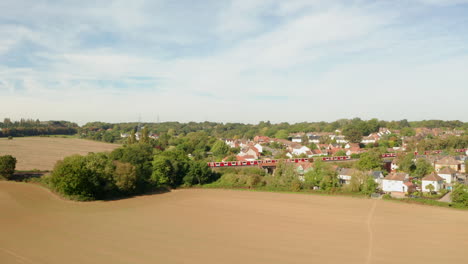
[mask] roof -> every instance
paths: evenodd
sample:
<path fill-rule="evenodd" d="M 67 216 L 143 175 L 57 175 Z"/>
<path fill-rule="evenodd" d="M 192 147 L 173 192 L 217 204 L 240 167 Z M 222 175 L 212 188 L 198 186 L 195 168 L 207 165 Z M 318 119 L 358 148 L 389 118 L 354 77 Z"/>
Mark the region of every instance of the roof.
<path fill-rule="evenodd" d="M 295 163 L 295 167 L 298 168 L 300 166 L 301 166 L 303 170 L 307 170 L 311 168 L 312 167 L 312 163 L 308 162 L 298 162 L 300 163 Z"/>
<path fill-rule="evenodd" d="M 372 171 L 368 174 L 371 176 L 375 179 L 379 179 L 381 175 L 383 175 L 381 171 Z"/>
<path fill-rule="evenodd" d="M 438 175 L 434 172 L 422 178 L 422 181 L 443 181 L 444 179 Z"/>
<path fill-rule="evenodd" d="M 456 171 L 449 167 L 446 167 L 442 168 L 439 172 L 439 174 L 455 174 L 456 172 Z"/>
<path fill-rule="evenodd" d="M 243 156 L 236 156 L 237 161 L 241 161 L 254 160 L 256 159 L 255 156 L 251 155 L 247 155 Z"/>
<path fill-rule="evenodd" d="M 338 172 L 339 175 L 350 175 L 350 176 L 358 171 L 355 169 L 345 168 L 341 168 Z"/>
<path fill-rule="evenodd" d="M 458 161 L 454 158 L 449 156 L 447 157 L 445 157 L 437 161 L 436 160 L 436 164 L 441 165 L 459 165 L 460 163 L 460 161 Z"/>
<path fill-rule="evenodd" d="M 392 173 L 388 175 L 383 179 L 386 180 L 390 180 L 401 181 L 405 181 L 407 179 L 408 175 L 409 174 L 403 173 L 399 172 L 401 173 Z"/>

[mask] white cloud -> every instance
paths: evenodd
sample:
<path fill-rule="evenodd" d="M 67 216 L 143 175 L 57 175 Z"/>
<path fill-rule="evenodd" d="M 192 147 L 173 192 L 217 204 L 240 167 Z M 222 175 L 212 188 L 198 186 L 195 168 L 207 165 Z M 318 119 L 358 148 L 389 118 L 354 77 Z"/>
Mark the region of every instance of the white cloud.
<path fill-rule="evenodd" d="M 387 1 L 377 4 L 364 1 L 337 1 L 231 1 L 207 8 L 189 6 L 173 10 L 168 1 L 142 1 L 130 4 L 126 1 L 95 3 L 51 5 L 47 1 L 30 9 L 26 9 L 27 2 L 10 2 L 10 12 L 0 11 L 0 19 L 15 21 L 23 10 L 24 23 L 0 24 L 0 34 L 9 37 L 0 39 L 0 55 L 13 59 L 32 61 L 30 66 L 18 67 L 0 63 L 0 90 L 7 91 L 6 97 L 2 97 L 0 115 L 54 119 L 129 121 L 140 114 L 150 117 L 160 113 L 167 120 L 193 120 L 256 121 L 264 119 L 275 121 L 302 121 L 306 119 L 302 113 L 317 113 L 309 119 L 337 119 L 344 115 L 378 117 L 392 119 L 408 112 L 412 119 L 431 118 L 428 112 L 416 111 L 414 105 L 423 106 L 440 98 L 423 91 L 440 91 L 440 86 L 457 95 L 455 102 L 467 101 L 463 84 L 468 82 L 462 71 L 468 64 L 468 58 L 464 55 L 452 60 L 451 54 L 463 53 L 465 39 L 462 34 L 442 33 L 447 19 L 442 17 L 436 28 L 431 22 L 412 21 L 406 11 L 391 7 L 393 2 Z M 10 52 L 25 40 L 43 48 L 22 54 L 14 54 Z M 459 106 L 453 106 L 440 114 L 462 119 Z M 424 1 L 431 4 L 453 4 L 460 1 Z M 397 104 L 398 116 L 387 109 Z M 93 36 L 99 37 L 103 44 L 93 43 Z M 105 37 L 108 32 L 115 35 L 115 39 Z M 316 110 L 328 109 L 332 104 L 336 107 L 325 112 Z M 392 91 L 384 96 L 381 90 Z M 206 13 L 196 14 L 199 9 Z M 263 95 L 265 100 L 256 100 Z"/>

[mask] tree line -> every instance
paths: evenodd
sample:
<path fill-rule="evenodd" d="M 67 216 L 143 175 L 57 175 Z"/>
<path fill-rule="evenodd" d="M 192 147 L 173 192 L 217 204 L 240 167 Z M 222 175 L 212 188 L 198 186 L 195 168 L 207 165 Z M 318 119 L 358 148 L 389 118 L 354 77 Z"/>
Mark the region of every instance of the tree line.
<path fill-rule="evenodd" d="M 79 126 L 75 123 L 70 122 L 66 121 L 48 121 L 42 122 L 39 120 L 26 119 L 22 119 L 19 121 L 12 121 L 8 118 L 5 118 L 0 124 L 0 137 L 19 137 L 28 136 L 51 135 L 73 135 L 77 133 Z"/>
<path fill-rule="evenodd" d="M 268 121 L 263 121 L 256 124 L 228 123 L 206 122 L 194 122 L 184 123 L 174 122 L 152 123 L 116 123 L 92 122 L 80 127 L 79 132 L 83 137 L 106 141 L 112 140 L 116 141 L 120 140 L 120 133 L 129 133 L 137 131 L 139 126 L 144 126 L 150 131 L 159 135 L 168 133 L 171 134 L 184 135 L 193 132 L 205 131 L 207 133 L 218 138 L 239 138 L 252 139 L 258 135 L 279 138 L 288 138 L 290 133 L 305 132 L 334 132 L 338 129 L 353 142 L 358 142 L 361 138 L 379 130 L 379 128 L 385 127 L 392 130 L 400 130 L 403 136 L 411 136 L 415 134 L 414 128 L 421 127 L 453 129 L 468 130 L 468 124 L 460 121 L 426 120 L 428 121 L 409 121 L 405 119 L 398 121 L 387 121 L 375 119 L 365 120 L 358 118 L 352 119 L 342 119 L 331 122 L 306 122 L 291 124 L 286 122 L 275 124 Z"/>

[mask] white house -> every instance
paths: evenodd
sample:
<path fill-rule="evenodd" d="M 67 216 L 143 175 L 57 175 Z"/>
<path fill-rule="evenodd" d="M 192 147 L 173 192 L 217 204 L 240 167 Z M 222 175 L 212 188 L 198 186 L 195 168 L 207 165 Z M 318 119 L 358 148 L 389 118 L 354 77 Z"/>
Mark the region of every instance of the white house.
<path fill-rule="evenodd" d="M 338 172 L 338 177 L 340 181 L 341 184 L 349 184 L 351 180 L 353 173 L 354 175 L 357 171 L 355 169 L 341 168 Z"/>
<path fill-rule="evenodd" d="M 379 188 L 382 188 L 382 182 L 384 178 L 384 176 L 382 172 L 383 171 L 370 171 L 369 175 L 371 176 L 378 185 Z"/>
<path fill-rule="evenodd" d="M 342 144 L 348 143 L 348 142 L 345 138 L 345 136 L 339 135 L 340 136 L 335 136 L 334 139 L 335 139 L 337 143 Z"/>
<path fill-rule="evenodd" d="M 299 143 L 303 142 L 302 141 L 302 137 L 300 136 L 293 136 L 292 138 L 292 142 Z"/>
<path fill-rule="evenodd" d="M 321 136 L 319 135 L 311 134 L 307 134 L 307 136 L 309 140 L 309 142 L 311 142 L 315 144 L 319 144 L 320 142 L 320 140 Z"/>
<path fill-rule="evenodd" d="M 366 144 L 372 144 L 376 142 L 376 139 L 374 137 L 370 136 L 365 136 L 367 137 L 363 137 L 361 143 Z"/>
<path fill-rule="evenodd" d="M 237 156 L 243 157 L 244 156 L 251 156 L 255 158 L 253 159 L 258 159 L 259 157 L 259 153 L 257 149 L 255 147 L 251 146 L 249 147 L 247 147 L 243 148 Z"/>
<path fill-rule="evenodd" d="M 225 144 L 232 148 L 235 148 L 237 145 L 237 143 L 235 139 L 225 139 Z"/>
<path fill-rule="evenodd" d="M 253 146 L 258 150 L 259 153 L 263 153 L 263 146 L 262 146 L 258 143 Z"/>
<path fill-rule="evenodd" d="M 456 171 L 451 168 L 447 167 L 443 167 L 439 172 L 438 175 L 444 179 L 446 183 L 451 184 L 454 180 L 455 182 L 456 176 Z"/>
<path fill-rule="evenodd" d="M 408 186 L 404 184 L 409 181 L 409 175 L 405 173 L 392 173 L 388 175 L 382 180 L 382 190 L 385 192 L 407 192 L 408 188 Z"/>
<path fill-rule="evenodd" d="M 396 159 L 393 159 L 391 163 L 391 171 L 396 171 L 399 167 L 397 164 L 397 163 Z"/>
<path fill-rule="evenodd" d="M 444 179 L 438 175 L 434 172 L 422 178 L 422 191 L 425 192 L 430 192 L 430 190 L 426 187 L 431 184 L 434 188 L 433 191 L 437 192 L 444 188 Z"/>
<path fill-rule="evenodd" d="M 308 156 L 309 156 L 310 152 L 311 151 L 310 148 L 309 148 L 305 146 L 299 146 L 292 148 L 291 153 L 293 155 L 300 156 L 298 155 L 304 154 Z"/>

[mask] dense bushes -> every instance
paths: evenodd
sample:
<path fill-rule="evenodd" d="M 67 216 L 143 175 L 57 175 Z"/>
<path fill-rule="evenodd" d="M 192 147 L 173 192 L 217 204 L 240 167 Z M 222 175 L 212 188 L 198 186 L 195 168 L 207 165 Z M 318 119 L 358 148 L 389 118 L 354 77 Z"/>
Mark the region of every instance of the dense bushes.
<path fill-rule="evenodd" d="M 175 149 L 164 151 L 154 150 L 151 145 L 143 144 L 132 144 L 115 150 L 111 153 L 92 153 L 85 156 L 76 155 L 68 157 L 57 163 L 49 180 L 51 187 L 58 192 L 74 199 L 83 200 L 106 199 L 141 193 L 158 188 L 175 187 L 182 185 L 192 185 L 208 183 L 217 179 L 216 174 L 211 171 L 205 162 L 191 160 L 183 151 Z"/>
<path fill-rule="evenodd" d="M 455 205 L 459 207 L 468 208 L 468 186 L 463 184 L 456 184 L 454 187 L 454 188 L 451 195 L 452 201 Z"/>
<path fill-rule="evenodd" d="M 10 155 L 6 155 L 4 156 L 0 156 L 0 177 L 5 177 L 3 178 L 9 179 L 13 174 L 15 170 L 17 159 Z"/>

